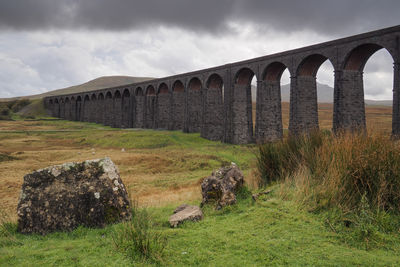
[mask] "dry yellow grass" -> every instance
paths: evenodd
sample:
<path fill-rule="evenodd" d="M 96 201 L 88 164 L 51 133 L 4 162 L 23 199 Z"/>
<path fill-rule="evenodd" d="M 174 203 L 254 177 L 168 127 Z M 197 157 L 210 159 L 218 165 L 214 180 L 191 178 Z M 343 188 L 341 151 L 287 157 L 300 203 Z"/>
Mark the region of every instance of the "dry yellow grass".
<path fill-rule="evenodd" d="M 181 202 L 199 201 L 201 198 L 199 182 L 201 178 L 210 174 L 212 167 L 202 164 L 211 160 L 213 156 L 188 150 L 171 149 L 126 149 L 126 152 L 121 152 L 121 148 L 106 148 L 83 145 L 69 137 L 71 133 L 61 131 L 54 133 L 58 138 L 54 137 L 51 133 L 39 132 L 63 130 L 70 128 L 74 131 L 79 131 L 85 124 L 64 122 L 60 124 L 44 124 L 40 122 L 28 121 L 0 121 L 0 152 L 15 156 L 19 160 L 0 162 L 0 208 L 5 210 L 15 219 L 18 199 L 24 175 L 34 170 L 57 164 L 74 161 L 80 161 L 108 156 L 114 161 L 119 168 L 122 179 L 128 188 L 132 197 L 136 198 L 141 205 L 155 206 Z M 391 128 L 391 107 L 367 107 L 367 125 L 389 132 Z M 321 104 L 319 108 L 321 129 L 329 129 L 332 122 L 332 104 Z M 250 163 L 250 169 L 245 171 L 247 183 L 252 187 L 256 187 L 258 178 L 255 173 L 251 170 L 253 166 Z M 284 128 L 288 127 L 288 103 L 283 103 L 283 118 Z M 104 136 L 113 136 L 121 131 L 104 129 Z M 196 162 L 200 166 L 193 169 L 190 169 Z M 23 131 L 14 133 L 11 131 Z"/>
<path fill-rule="evenodd" d="M 377 130 L 386 132 L 390 133 L 391 129 L 392 117 L 392 107 L 386 106 L 366 106 L 366 121 L 368 130 L 376 131 Z M 319 125 L 320 129 L 327 130 L 332 130 L 333 110 L 333 104 L 327 103 L 320 103 L 318 106 L 318 113 Z M 289 123 L 289 103 L 283 101 L 282 106 L 282 120 L 284 129 L 288 129 Z M 253 105 L 253 121 L 255 121 L 255 105 Z"/>

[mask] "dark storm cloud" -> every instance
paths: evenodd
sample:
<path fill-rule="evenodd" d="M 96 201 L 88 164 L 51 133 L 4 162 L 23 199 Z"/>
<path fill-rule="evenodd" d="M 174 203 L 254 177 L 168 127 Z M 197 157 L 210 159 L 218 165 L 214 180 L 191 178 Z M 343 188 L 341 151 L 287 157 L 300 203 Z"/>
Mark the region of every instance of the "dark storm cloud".
<path fill-rule="evenodd" d="M 105 30 L 126 30 L 150 26 L 167 25 L 180 27 L 188 29 L 210 31 L 215 31 L 223 27 L 227 17 L 231 14 L 232 6 L 231 0 L 206 0 L 198 1 L 176 0 L 149 0 L 141 1 L 119 0 L 23 0 L 19 1 L 0 1 L 0 27 L 21 30 L 56 28 L 65 29 L 75 29 L 79 28 Z"/>
<path fill-rule="evenodd" d="M 191 30 L 198 30 L 215 33 L 227 28 L 227 21 L 252 22 L 261 28 L 272 28 L 276 30 L 295 31 L 306 29 L 325 34 L 346 34 L 350 32 L 364 31 L 399 24 L 400 0 L 385 0 L 381 1 L 371 0 L 340 0 L 330 1 L 314 0 L 292 1 L 242 0 L 146 0 L 142 1 L 128 0 L 13 0 L 2 0 L 0 4 L 0 28 L 4 28 L 20 30 L 39 30 L 51 28 L 60 29 L 128 30 L 161 25 L 175 26 Z"/>

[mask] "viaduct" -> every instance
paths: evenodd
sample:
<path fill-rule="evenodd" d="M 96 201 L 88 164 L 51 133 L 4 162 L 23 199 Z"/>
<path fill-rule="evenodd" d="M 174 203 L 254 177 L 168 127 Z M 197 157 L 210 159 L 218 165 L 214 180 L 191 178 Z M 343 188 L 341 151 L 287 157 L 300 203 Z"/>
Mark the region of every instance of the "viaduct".
<path fill-rule="evenodd" d="M 380 49 L 387 49 L 394 61 L 392 135 L 400 136 L 400 43 L 400 25 L 289 51 L 288 51 L 215 67 L 153 80 L 94 91 L 48 97 L 44 99 L 46 109 L 54 116 L 69 120 L 101 123 L 112 127 L 181 130 L 185 132 L 200 132 L 201 136 L 208 139 L 237 144 L 270 141 L 282 138 L 283 134 L 282 123 L 280 77 L 287 68 L 290 73 L 290 107 L 289 130 L 291 134 L 303 133 L 319 127 L 316 82 L 316 75 L 320 66 L 328 59 L 334 68 L 334 86 L 333 131 L 366 129 L 363 81 L 363 69 L 370 56 Z M 255 126 L 253 128 L 251 86 L 251 80 L 255 76 L 257 80 L 256 111 Z"/>

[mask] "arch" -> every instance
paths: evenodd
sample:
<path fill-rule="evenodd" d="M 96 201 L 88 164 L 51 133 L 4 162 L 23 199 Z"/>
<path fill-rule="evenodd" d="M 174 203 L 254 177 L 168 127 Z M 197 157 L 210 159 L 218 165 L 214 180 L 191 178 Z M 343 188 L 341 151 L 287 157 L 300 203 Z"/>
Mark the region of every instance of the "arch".
<path fill-rule="evenodd" d="M 66 119 L 65 118 L 65 103 L 63 98 L 60 98 L 60 118 Z"/>
<path fill-rule="evenodd" d="M 119 90 L 116 90 L 114 93 L 114 99 L 121 98 L 121 94 Z"/>
<path fill-rule="evenodd" d="M 172 123 L 171 129 L 175 130 L 184 130 L 185 122 L 185 87 L 181 80 L 177 80 L 173 83 L 172 90 L 172 111 L 170 115 L 170 116 Z"/>
<path fill-rule="evenodd" d="M 76 117 L 77 121 L 82 121 L 83 119 L 83 113 L 82 98 L 80 95 L 77 97 L 76 104 Z"/>
<path fill-rule="evenodd" d="M 97 97 L 97 108 L 96 123 L 98 123 L 105 124 L 104 117 L 104 106 L 105 108 L 104 99 L 104 94 L 101 92 L 100 92 Z"/>
<path fill-rule="evenodd" d="M 297 69 L 297 75 L 300 76 L 309 76 L 316 77 L 316 75 L 321 65 L 327 60 L 329 60 L 333 67 L 332 61 L 327 58 L 326 56 L 319 54 L 312 54 L 303 59 L 302 61 L 299 65 Z"/>
<path fill-rule="evenodd" d="M 92 93 L 90 97 L 89 108 L 88 121 L 90 122 L 94 122 L 96 121 L 97 113 L 97 102 L 96 104 L 97 98 L 95 93 Z"/>
<path fill-rule="evenodd" d="M 122 123 L 122 95 L 120 91 L 118 90 L 117 89 L 114 93 L 113 113 L 113 122 L 112 126 L 116 128 L 117 128 L 121 127 Z"/>
<path fill-rule="evenodd" d="M 201 90 L 202 86 L 202 83 L 199 78 L 195 77 L 193 77 L 189 82 L 189 90 L 193 90 L 193 91 L 197 90 Z"/>
<path fill-rule="evenodd" d="M 165 84 L 167 83 L 161 83 L 158 88 L 158 90 L 157 94 L 168 94 L 169 90 L 167 85 Z"/>
<path fill-rule="evenodd" d="M 368 44 L 363 44 L 356 47 L 351 50 L 346 56 L 343 65 L 343 69 L 345 70 L 362 72 L 369 58 L 376 52 L 384 47 L 380 45 L 372 43 L 366 43 Z M 385 48 L 389 53 L 390 54 L 391 54 L 389 50 Z M 392 57 L 393 59 L 393 55 L 391 55 Z"/>
<path fill-rule="evenodd" d="M 185 90 L 185 88 L 183 84 L 180 80 L 176 80 L 174 83 L 172 88 L 173 92 L 184 92 Z"/>
<path fill-rule="evenodd" d="M 155 124 L 156 128 L 165 129 L 169 129 L 170 127 L 170 117 L 171 101 L 168 87 L 166 83 L 161 83 L 158 88 L 157 100 L 156 111 L 155 120 Z"/>
<path fill-rule="evenodd" d="M 107 91 L 105 96 L 104 105 L 104 124 L 108 126 L 112 126 L 113 122 L 113 96 L 111 92 L 109 91 Z"/>
<path fill-rule="evenodd" d="M 145 99 L 142 87 L 137 87 L 135 91 L 135 95 L 134 114 L 134 119 L 133 121 L 134 125 L 132 125 L 136 128 L 144 128 L 144 118 L 145 108 L 144 110 L 145 104 Z"/>
<path fill-rule="evenodd" d="M 143 89 L 141 87 L 137 87 L 135 90 L 135 96 L 143 96 Z"/>
<path fill-rule="evenodd" d="M 222 89 L 223 85 L 223 80 L 221 76 L 215 73 L 211 75 L 210 75 L 208 79 L 207 80 L 206 84 L 207 88 L 212 89 Z"/>
<path fill-rule="evenodd" d="M 155 90 L 153 86 L 151 85 L 149 85 L 146 89 L 146 96 L 154 96 L 155 94 Z"/>
<path fill-rule="evenodd" d="M 329 62 L 333 69 L 335 70 L 331 60 L 327 57 L 321 54 L 312 54 L 305 57 L 298 66 L 296 72 L 296 86 L 294 87 L 296 91 L 295 95 L 296 95 L 295 99 L 291 106 L 293 110 L 291 118 L 292 120 L 292 124 L 291 128 L 296 132 L 308 132 L 314 129 L 320 129 L 320 124 L 318 108 L 318 98 L 316 77 L 319 70 L 324 62 Z M 334 103 L 335 99 L 332 94 L 331 98 Z M 334 75 L 334 70 L 331 74 Z"/>
<path fill-rule="evenodd" d="M 364 92 L 364 84 L 363 71 L 367 62 L 372 55 L 383 48 L 390 54 L 393 62 L 395 58 L 388 48 L 376 43 L 365 43 L 352 48 L 346 55 L 342 63 L 342 71 L 335 76 L 335 99 L 339 99 L 338 100 L 334 107 L 334 131 L 338 131 L 340 129 L 355 131 L 366 130 L 366 122 Z M 395 120 L 400 116 L 398 108 L 398 104 L 395 103 L 398 89 L 398 80 L 395 67 L 394 83 L 393 86 L 393 102 L 392 125 L 392 135 L 397 128 Z"/>
<path fill-rule="evenodd" d="M 84 97 L 83 104 L 83 121 L 85 122 L 89 122 L 90 120 L 89 115 L 90 117 L 90 97 L 89 95 L 85 95 Z"/>
<path fill-rule="evenodd" d="M 145 110 L 144 115 L 144 127 L 147 128 L 154 128 L 155 118 L 155 96 L 156 96 L 155 92 L 155 88 L 151 85 L 149 85 L 146 89 L 146 95 L 144 109 Z"/>
<path fill-rule="evenodd" d="M 75 96 L 72 96 L 70 99 L 70 119 L 75 121 L 77 120 L 76 107 L 76 100 Z"/>
<path fill-rule="evenodd" d="M 124 128 L 132 128 L 133 123 L 132 122 L 132 116 L 131 99 L 131 95 L 129 89 L 125 88 L 122 95 L 122 116 L 121 127 Z"/>
<path fill-rule="evenodd" d="M 64 103 L 65 107 L 64 108 L 65 117 L 67 120 L 71 120 L 71 105 L 69 97 L 66 97 Z"/>
<path fill-rule="evenodd" d="M 202 83 L 199 78 L 194 77 L 189 81 L 188 90 L 188 97 L 187 108 L 188 112 L 186 122 L 187 120 L 187 126 L 185 131 L 190 132 L 200 132 L 202 126 L 203 104 L 202 87 Z"/>
<path fill-rule="evenodd" d="M 287 68 L 288 67 L 284 64 L 280 62 L 272 62 L 265 68 L 263 72 L 262 79 L 266 81 L 280 81 L 281 78 L 283 73 Z"/>
<path fill-rule="evenodd" d="M 253 71 L 249 68 L 245 67 L 237 71 L 234 77 L 233 95 L 232 102 L 232 110 L 231 114 L 232 126 L 230 134 L 230 141 L 236 144 L 244 144 L 253 142 L 254 139 L 253 134 L 253 108 L 252 101 L 251 82 L 255 75 Z"/>
<path fill-rule="evenodd" d="M 251 69 L 245 67 L 245 68 L 240 69 L 236 74 L 235 77 L 235 83 L 241 85 L 246 85 L 250 84 L 250 83 L 252 79 L 255 74 Z"/>
<path fill-rule="evenodd" d="M 218 141 L 223 141 L 224 137 L 224 120 L 223 93 L 224 83 L 222 77 L 216 73 L 212 73 L 208 78 L 206 82 L 206 88 L 204 92 L 203 99 L 203 116 L 202 121 L 201 136 L 206 139 Z"/>
<path fill-rule="evenodd" d="M 283 136 L 283 119 L 282 105 L 281 84 L 282 76 L 285 71 L 290 69 L 283 63 L 278 61 L 274 61 L 266 65 L 262 72 L 261 79 L 257 85 L 256 121 L 255 130 L 255 138 L 258 143 L 262 143 L 268 141 L 273 141 L 281 139 Z"/>

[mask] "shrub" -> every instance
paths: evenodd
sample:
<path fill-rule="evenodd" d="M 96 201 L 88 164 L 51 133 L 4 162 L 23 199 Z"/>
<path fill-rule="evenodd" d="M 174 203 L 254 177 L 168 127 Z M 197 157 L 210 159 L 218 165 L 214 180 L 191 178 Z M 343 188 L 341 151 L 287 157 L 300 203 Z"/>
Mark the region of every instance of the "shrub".
<path fill-rule="evenodd" d="M 298 170 L 301 165 L 308 165 L 312 171 L 314 168 L 314 158 L 316 149 L 322 145 L 323 141 L 323 135 L 316 131 L 307 135 L 303 135 L 298 137 L 294 136 L 290 136 L 283 140 L 278 142 L 264 144 L 259 146 L 259 152 L 257 156 L 258 169 L 261 176 L 263 185 L 267 185 L 274 181 L 283 180 L 286 176 L 290 176 Z"/>
<path fill-rule="evenodd" d="M 306 202 L 315 209 L 328 209 L 334 207 L 338 207 L 345 212 L 357 210 L 358 206 L 364 194 L 372 210 L 400 211 L 400 154 L 399 143 L 381 135 L 367 135 L 363 133 L 343 134 L 333 138 L 321 133 L 314 133 L 296 138 L 291 137 L 279 142 L 259 146 L 258 169 L 265 185 L 277 180 L 283 181 L 288 177 L 286 185 L 295 186 L 298 193 L 297 196 L 302 202 Z"/>
<path fill-rule="evenodd" d="M 132 221 L 121 223 L 114 232 L 112 237 L 115 247 L 119 250 L 123 252 L 133 260 L 138 259 L 142 259 L 151 260 L 157 262 L 161 261 L 162 254 L 167 242 L 166 238 L 161 233 L 154 230 L 151 217 L 146 209 L 139 209 L 135 202 L 132 209 Z"/>

